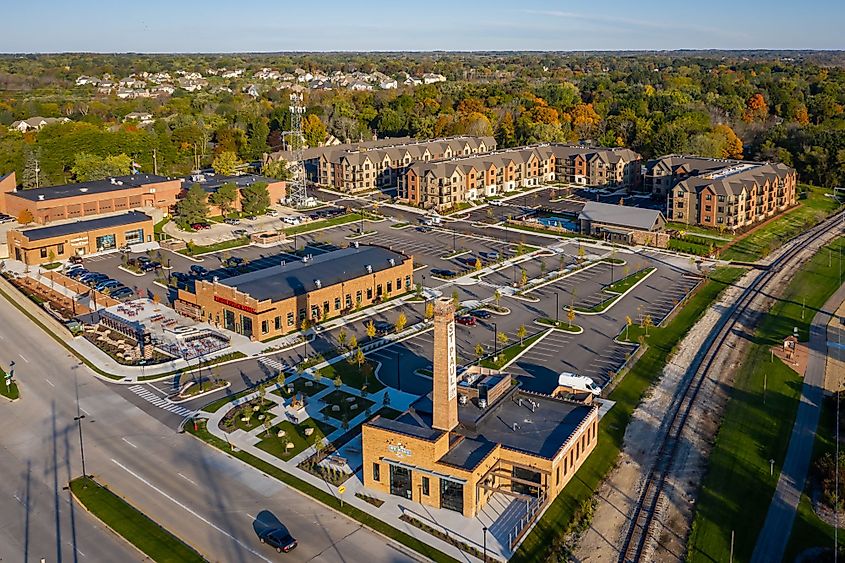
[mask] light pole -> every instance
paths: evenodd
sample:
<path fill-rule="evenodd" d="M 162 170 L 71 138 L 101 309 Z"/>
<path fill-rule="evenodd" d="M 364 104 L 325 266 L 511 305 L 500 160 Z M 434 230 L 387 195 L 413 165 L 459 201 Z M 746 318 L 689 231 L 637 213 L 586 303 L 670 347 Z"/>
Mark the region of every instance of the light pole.
<path fill-rule="evenodd" d="M 494 329 L 494 362 L 498 354 L 498 347 L 497 342 L 498 344 L 497 334 L 498 336 L 497 329 L 497 323 L 493 322 L 491 323 Z"/>
<path fill-rule="evenodd" d="M 559 324 L 559 309 L 560 311 L 559 302 L 559 292 L 555 292 L 556 302 L 556 312 L 555 321 L 556 325 Z"/>
<path fill-rule="evenodd" d="M 483 531 L 483 559 L 484 563 L 487 563 L 487 547 L 486 542 L 487 542 L 486 538 L 488 529 L 485 525 L 482 529 Z"/>
<path fill-rule="evenodd" d="M 84 478 L 87 475 L 85 467 L 84 445 L 83 440 L 83 432 L 81 422 L 86 416 L 84 414 L 74 417 L 74 421 L 76 421 L 78 425 L 79 438 L 80 442 L 80 449 L 82 468 L 82 473 Z"/>

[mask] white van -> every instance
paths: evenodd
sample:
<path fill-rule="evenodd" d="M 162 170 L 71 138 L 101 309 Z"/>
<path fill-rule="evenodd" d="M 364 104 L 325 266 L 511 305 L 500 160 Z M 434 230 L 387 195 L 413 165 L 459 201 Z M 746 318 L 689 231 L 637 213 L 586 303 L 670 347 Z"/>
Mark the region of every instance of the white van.
<path fill-rule="evenodd" d="M 588 392 L 597 396 L 601 394 L 602 389 L 594 383 L 594 382 L 589 376 L 579 376 L 575 374 L 567 372 L 564 372 L 559 375 L 558 386 L 572 389 L 573 391 Z"/>

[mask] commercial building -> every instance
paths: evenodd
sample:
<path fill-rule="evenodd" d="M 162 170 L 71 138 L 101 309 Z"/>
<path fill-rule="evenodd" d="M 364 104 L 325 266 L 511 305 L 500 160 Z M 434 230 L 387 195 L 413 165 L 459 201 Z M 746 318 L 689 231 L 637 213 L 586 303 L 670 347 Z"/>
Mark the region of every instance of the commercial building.
<path fill-rule="evenodd" d="M 439 211 L 451 208 L 458 204 L 505 193 L 515 189 L 537 186 L 550 182 L 564 182 L 582 186 L 638 188 L 641 178 L 641 157 L 632 150 L 621 148 L 596 148 L 555 144 L 541 144 L 530 146 L 414 163 L 408 166 L 400 178 L 398 194 L 399 199 L 414 205 Z"/>
<path fill-rule="evenodd" d="M 194 183 L 199 183 L 206 192 L 210 193 L 227 183 L 234 183 L 240 189 L 258 182 L 267 182 L 271 203 L 276 203 L 285 197 L 285 182 L 254 175 L 218 176 L 212 174 L 198 175 L 183 179 L 144 174 L 121 176 L 101 180 L 23 190 L 17 189 L 15 172 L 0 178 L 0 212 L 17 217 L 25 210 L 32 212 L 34 223 L 45 224 L 54 221 L 95 216 L 136 209 L 157 209 L 166 213 L 172 213 L 178 201 Z M 232 208 L 240 210 L 240 195 Z M 219 214 L 219 210 L 212 208 L 210 212 Z"/>
<path fill-rule="evenodd" d="M 597 406 L 522 391 L 509 374 L 474 366 L 458 376 L 456 369 L 454 306 L 449 298 L 435 301 L 433 387 L 432 393 L 420 399 L 395 420 L 377 416 L 362 426 L 363 474 L 365 487 L 433 507 L 456 511 L 473 518 L 494 495 L 521 499 L 540 509 L 558 495 L 597 444 L 598 410 Z"/>
<path fill-rule="evenodd" d="M 383 139 L 351 144 L 345 144 L 308 149 L 302 156 L 307 178 L 315 183 L 341 191 L 353 193 L 397 186 L 400 178 L 408 167 L 415 162 L 444 159 L 481 153 L 496 149 L 496 140 L 490 137 L 457 136 L 430 140 L 418 140 L 411 138 Z M 269 156 L 269 160 L 294 158 L 292 154 L 276 153 Z"/>
<path fill-rule="evenodd" d="M 35 223 L 44 224 L 54 221 L 94 216 L 142 208 L 155 208 L 169 211 L 175 204 L 183 189 L 181 179 L 172 179 L 160 176 L 144 174 L 121 176 L 101 180 L 23 190 L 16 189 L 16 176 L 12 173 L 0 179 L 0 212 L 17 217 L 25 210 L 31 212 Z"/>
<path fill-rule="evenodd" d="M 30 265 L 37 265 L 67 259 L 73 256 L 82 256 L 152 241 L 153 235 L 153 221 L 151 217 L 138 211 L 132 211 L 122 214 L 88 219 L 20 230 L 12 230 L 7 233 L 7 243 L 10 257 Z"/>
<path fill-rule="evenodd" d="M 180 288 L 175 305 L 176 310 L 190 317 L 208 322 L 257 340 L 264 340 L 300 330 L 304 320 L 315 322 L 325 320 L 409 292 L 413 287 L 413 258 L 382 247 L 360 245 L 288 262 L 281 260 L 278 265 L 224 279 L 196 280 L 194 292 Z"/>
<path fill-rule="evenodd" d="M 644 188 L 654 195 L 667 198 L 667 220 L 686 224 L 734 230 L 747 227 L 776 215 L 797 203 L 797 174 L 794 169 L 780 163 L 758 162 L 717 159 L 675 155 L 669 155 L 649 162 L 646 167 Z"/>
<path fill-rule="evenodd" d="M 594 202 L 587 202 L 579 213 L 578 218 L 581 233 L 600 238 L 611 242 L 635 245 L 647 245 L 662 248 L 668 247 L 669 236 L 665 231 L 666 219 L 660 211 L 627 206 Z"/>

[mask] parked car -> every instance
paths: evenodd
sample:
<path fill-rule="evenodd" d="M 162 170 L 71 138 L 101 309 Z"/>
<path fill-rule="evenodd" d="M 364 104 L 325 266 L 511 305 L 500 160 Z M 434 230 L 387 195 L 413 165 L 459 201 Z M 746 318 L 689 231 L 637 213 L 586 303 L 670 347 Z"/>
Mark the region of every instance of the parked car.
<path fill-rule="evenodd" d="M 293 225 L 297 225 L 301 223 L 301 219 L 297 216 L 289 215 L 281 218 L 282 221 L 287 224 Z"/>
<path fill-rule="evenodd" d="M 594 395 L 600 395 L 602 390 L 602 389 L 594 383 L 593 379 L 587 376 L 579 376 L 573 373 L 567 372 L 559 373 L 559 378 L 558 385 L 562 387 L 566 387 L 571 389 L 576 392 L 588 392 Z"/>
<path fill-rule="evenodd" d="M 248 233 L 245 229 L 236 229 L 232 231 L 233 235 L 239 238 L 241 237 L 245 237 Z"/>
<path fill-rule="evenodd" d="M 161 269 L 162 267 L 161 263 L 157 261 L 150 261 L 142 263 L 140 267 L 142 271 L 146 272 Z"/>
<path fill-rule="evenodd" d="M 108 276 L 101 274 L 99 276 L 87 278 L 82 282 L 86 285 L 93 288 L 100 283 L 109 279 Z"/>
<path fill-rule="evenodd" d="M 231 268 L 237 268 L 243 266 L 245 263 L 244 259 L 239 257 L 231 257 L 223 262 L 224 267 Z"/>
<path fill-rule="evenodd" d="M 500 255 L 499 252 L 491 251 L 487 252 L 479 252 L 479 254 L 483 259 L 494 261 L 500 259 Z"/>
<path fill-rule="evenodd" d="M 84 269 L 84 267 L 80 264 L 76 264 L 68 263 L 63 268 L 65 275 L 68 275 L 75 270 Z"/>
<path fill-rule="evenodd" d="M 198 277 L 204 277 L 208 275 L 209 271 L 205 268 L 201 266 L 197 265 L 192 265 L 190 268 L 191 273 Z"/>
<path fill-rule="evenodd" d="M 478 319 L 482 319 L 482 320 L 491 318 L 492 314 L 488 311 L 481 309 L 477 309 L 469 312 L 470 315 Z"/>
<path fill-rule="evenodd" d="M 416 231 L 423 233 L 427 233 L 432 231 L 432 228 L 428 226 L 418 226 L 420 227 L 416 227 Z"/>
<path fill-rule="evenodd" d="M 83 267 L 79 267 L 81 268 L 77 268 L 70 270 L 67 274 L 67 276 L 73 279 L 78 279 L 84 275 L 91 272 Z"/>
<path fill-rule="evenodd" d="M 123 284 L 119 281 L 110 278 L 101 282 L 94 287 L 98 291 L 102 291 L 105 289 L 113 289 Z"/>
<path fill-rule="evenodd" d="M 127 287 L 122 287 L 111 292 L 109 296 L 115 299 L 120 300 L 125 300 L 129 298 L 134 296 L 133 290 Z"/>
<path fill-rule="evenodd" d="M 172 272 L 170 276 L 178 281 L 185 282 L 189 281 L 192 277 L 188 274 L 183 272 Z"/>
<path fill-rule="evenodd" d="M 71 264 L 78 265 L 82 265 L 83 261 L 82 257 L 77 255 L 73 255 L 69 257 L 68 262 Z"/>
<path fill-rule="evenodd" d="M 390 332 L 394 329 L 394 325 L 392 323 L 385 321 L 374 321 L 374 326 L 376 330 L 376 334 L 380 336 L 386 334 Z"/>
<path fill-rule="evenodd" d="M 452 270 L 444 269 L 440 269 L 436 268 L 431 270 L 432 275 L 443 277 L 454 277 L 458 274 Z"/>
<path fill-rule="evenodd" d="M 280 553 L 287 553 L 298 546 L 297 540 L 293 538 L 286 528 L 280 527 L 278 528 L 272 528 L 259 532 L 258 536 L 260 542 L 269 545 L 274 548 Z"/>
<path fill-rule="evenodd" d="M 225 220 L 224 218 L 224 223 L 230 225 L 236 225 L 240 224 L 240 220 L 236 218 L 226 218 Z"/>
<path fill-rule="evenodd" d="M 255 215 L 250 215 L 243 218 L 247 219 L 245 220 L 253 221 L 257 219 L 257 216 Z"/>
<path fill-rule="evenodd" d="M 466 326 L 476 326 L 476 317 L 469 315 L 461 315 L 456 317 L 456 323 Z"/>
<path fill-rule="evenodd" d="M 266 210 L 265 214 L 272 217 L 276 217 L 280 214 L 279 213 L 277 210 L 273 209 L 269 209 L 267 210 Z"/>
<path fill-rule="evenodd" d="M 140 265 L 151 262 L 153 260 L 152 259 L 146 256 L 140 256 L 135 259 L 136 263 Z"/>
<path fill-rule="evenodd" d="M 207 223 L 195 223 L 191 225 L 191 228 L 195 231 L 205 230 L 210 228 L 210 225 Z"/>

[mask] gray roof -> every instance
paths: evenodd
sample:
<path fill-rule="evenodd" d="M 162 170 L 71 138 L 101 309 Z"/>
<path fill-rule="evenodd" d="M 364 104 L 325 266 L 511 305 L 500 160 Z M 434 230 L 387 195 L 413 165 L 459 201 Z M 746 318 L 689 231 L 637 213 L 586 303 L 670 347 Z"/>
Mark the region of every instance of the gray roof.
<path fill-rule="evenodd" d="M 652 230 L 663 216 L 660 211 L 596 202 L 587 202 L 577 218 L 588 221 L 632 228 L 642 230 Z"/>
<path fill-rule="evenodd" d="M 318 279 L 321 286 L 326 287 L 367 275 L 367 265 L 371 266 L 373 272 L 382 271 L 392 267 L 390 260 L 394 260 L 397 266 L 409 258 L 399 253 L 380 246 L 363 246 L 351 247 L 315 256 L 307 261 L 288 262 L 218 281 L 219 284 L 235 288 L 259 301 L 269 300 L 278 301 L 303 294 L 316 289 Z"/>
<path fill-rule="evenodd" d="M 279 180 L 271 179 L 260 175 L 246 174 L 245 175 L 229 176 L 205 175 L 202 181 L 193 180 L 190 176 L 183 179 L 183 183 L 187 188 L 197 184 L 207 192 L 212 192 L 216 191 L 225 184 L 229 183 L 233 184 L 240 189 L 250 186 L 256 183 L 263 182 L 269 184 L 279 182 Z"/>
<path fill-rule="evenodd" d="M 113 177 L 114 183 L 109 179 L 100 180 L 55 186 L 15 191 L 12 195 L 33 201 L 48 200 L 53 200 L 82 195 L 88 193 L 103 193 L 144 186 L 144 185 L 168 181 L 172 179 L 162 176 L 143 174 Z"/>
<path fill-rule="evenodd" d="M 132 224 L 141 222 L 150 221 L 151 217 L 139 211 L 132 211 L 123 214 L 82 220 L 72 222 L 28 229 L 20 232 L 30 240 L 41 240 L 56 237 L 86 232 L 88 231 Z"/>

